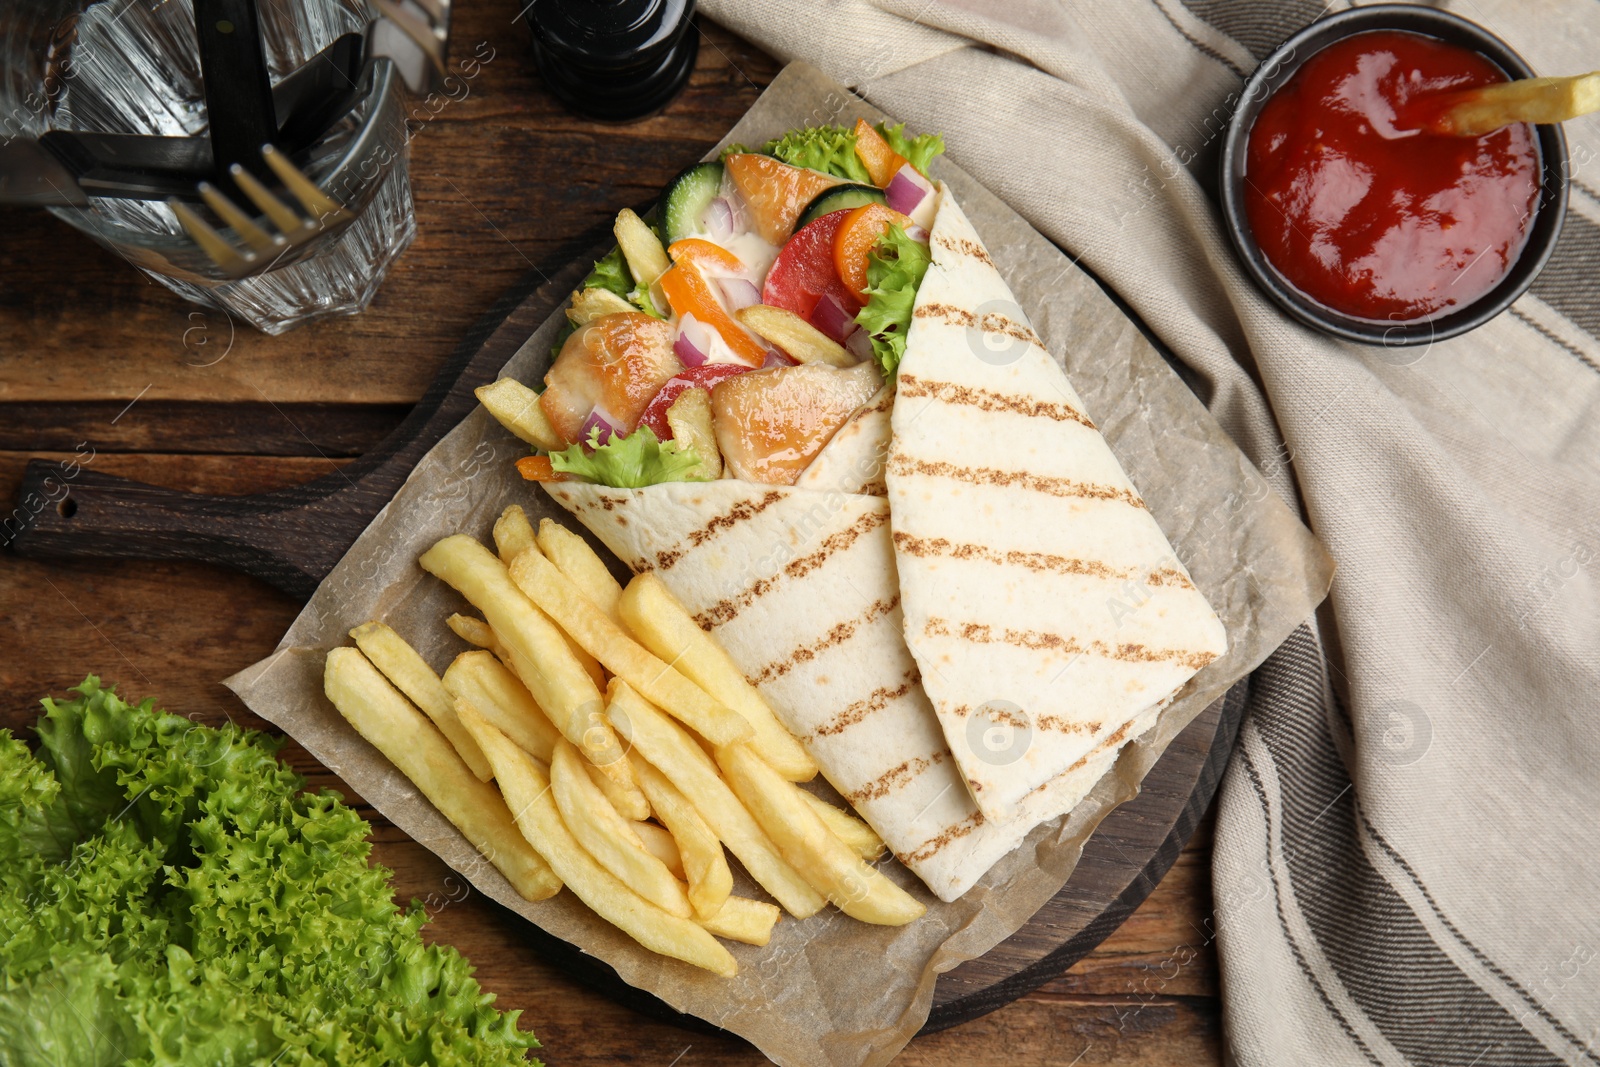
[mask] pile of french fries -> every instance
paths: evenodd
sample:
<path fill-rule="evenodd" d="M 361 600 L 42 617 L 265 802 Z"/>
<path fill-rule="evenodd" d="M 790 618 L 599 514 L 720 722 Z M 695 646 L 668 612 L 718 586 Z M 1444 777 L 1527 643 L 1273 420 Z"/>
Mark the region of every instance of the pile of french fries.
<path fill-rule="evenodd" d="M 356 646 L 332 649 L 325 664 L 325 693 L 351 725 L 398 767 L 528 901 L 547 899 L 566 886 L 590 909 L 653 951 L 731 977 L 738 968 L 720 937 L 764 947 L 781 912 L 774 904 L 735 895 L 727 853 L 795 920 L 812 916 L 828 902 L 862 922 L 899 926 L 923 915 L 925 906 L 872 866 L 884 845 L 865 823 L 798 786 L 816 775 L 818 767 L 724 652 L 653 574 L 639 575 L 623 588 L 580 536 L 547 518 L 535 532 L 521 507 L 511 506 L 494 526 L 495 553 L 463 534 L 442 539 L 420 558 L 421 566 L 459 592 L 482 616 L 456 615 L 446 623 L 475 649 L 459 655 L 440 678 L 401 636 L 380 621 L 350 631 Z"/>

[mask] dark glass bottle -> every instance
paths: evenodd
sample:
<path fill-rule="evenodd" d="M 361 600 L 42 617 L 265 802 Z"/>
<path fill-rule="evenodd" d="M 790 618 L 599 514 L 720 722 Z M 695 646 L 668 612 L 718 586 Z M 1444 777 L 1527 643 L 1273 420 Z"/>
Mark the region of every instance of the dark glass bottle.
<path fill-rule="evenodd" d="M 692 23 L 696 0 L 533 0 L 525 14 L 533 36 L 535 59 L 549 88 L 569 109 L 591 118 L 619 121 L 641 117 L 662 108 L 686 83 L 698 52 L 699 35 Z"/>

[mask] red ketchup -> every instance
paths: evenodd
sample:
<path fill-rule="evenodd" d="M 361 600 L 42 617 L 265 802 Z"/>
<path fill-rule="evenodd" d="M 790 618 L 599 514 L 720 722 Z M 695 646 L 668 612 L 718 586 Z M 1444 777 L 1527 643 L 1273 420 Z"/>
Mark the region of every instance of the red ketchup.
<path fill-rule="evenodd" d="M 1382 321 L 1415 321 L 1464 307 L 1493 289 L 1514 263 L 1525 243 L 1540 184 L 1540 159 L 1532 127 L 1519 123 L 1473 139 L 1421 132 L 1435 111 L 1426 95 L 1504 82 L 1507 77 L 1483 55 L 1423 35 L 1399 31 L 1374 31 L 1346 37 L 1315 54 L 1265 104 L 1248 137 L 1244 195 L 1248 220 L 1265 257 L 1288 282 L 1318 303 L 1349 316 Z"/>

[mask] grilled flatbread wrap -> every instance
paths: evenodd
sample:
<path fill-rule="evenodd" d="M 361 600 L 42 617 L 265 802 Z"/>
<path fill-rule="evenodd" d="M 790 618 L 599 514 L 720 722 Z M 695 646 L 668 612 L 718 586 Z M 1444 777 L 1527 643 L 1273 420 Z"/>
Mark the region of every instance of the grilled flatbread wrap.
<path fill-rule="evenodd" d="M 959 205 L 944 191 L 930 239 L 931 265 L 919 289 L 891 412 L 886 481 L 906 638 L 957 764 L 982 813 L 1006 820 L 1037 790 L 1115 737 L 1226 650 L 1226 632 L 1088 414 L 1060 366 L 1046 351 Z"/>

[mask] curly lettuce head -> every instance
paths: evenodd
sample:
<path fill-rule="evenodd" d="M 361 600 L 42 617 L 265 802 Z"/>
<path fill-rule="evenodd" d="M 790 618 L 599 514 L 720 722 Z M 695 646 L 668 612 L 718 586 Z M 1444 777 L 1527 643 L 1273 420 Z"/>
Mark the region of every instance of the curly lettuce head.
<path fill-rule="evenodd" d="M 252 731 L 203 726 L 144 704 L 129 705 L 91 675 L 68 701 L 45 700 L 37 755 L 7 731 L 0 731 L 0 1063 L 40 1067 L 207 1064 L 485 1067 L 526 1063 L 533 1036 L 517 1029 L 516 1014 L 495 1011 L 458 952 L 421 941 L 422 907 L 396 908 L 386 870 L 369 865 L 368 826 L 333 792 L 303 793 L 304 782 L 275 757 L 276 743 Z"/>

